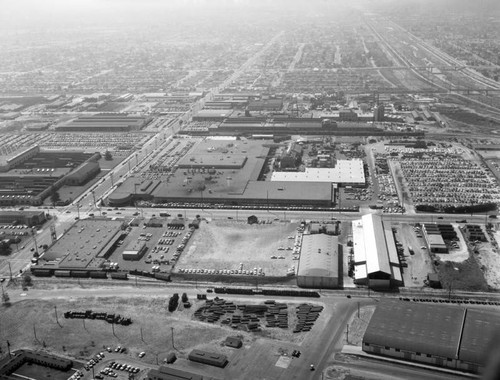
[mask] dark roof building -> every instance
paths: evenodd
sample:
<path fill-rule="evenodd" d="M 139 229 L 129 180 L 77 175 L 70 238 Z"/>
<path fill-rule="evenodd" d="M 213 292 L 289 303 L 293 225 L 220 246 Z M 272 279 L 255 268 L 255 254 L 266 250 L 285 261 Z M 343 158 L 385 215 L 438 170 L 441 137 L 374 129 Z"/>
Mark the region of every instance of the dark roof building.
<path fill-rule="evenodd" d="M 11 357 L 7 356 L 0 360 L 0 379 L 15 379 L 18 377 L 10 376 L 13 372 L 25 363 L 33 363 L 65 371 L 69 370 L 73 365 L 72 360 L 60 357 L 41 351 L 23 350 L 19 350 L 12 353 Z"/>
<path fill-rule="evenodd" d="M 154 369 L 150 370 L 147 377 L 148 380 L 203 380 L 204 378 L 203 376 L 195 374 L 182 370 L 174 368 L 164 366 L 160 366 L 158 370 Z"/>
<path fill-rule="evenodd" d="M 477 310 L 451 305 L 439 305 L 383 300 L 378 306 L 370 322 L 363 338 L 363 351 L 383 355 L 476 373 L 480 373 L 485 366 L 489 345 L 495 332 L 500 331 L 500 313 L 491 311 Z"/>
<path fill-rule="evenodd" d="M 76 131 L 89 132 L 93 131 L 98 132 L 122 132 L 137 131 L 145 127 L 149 120 L 144 117 L 130 116 L 126 114 L 98 114 L 95 115 L 80 117 L 56 128 L 59 131 Z"/>
<path fill-rule="evenodd" d="M 46 216 L 44 211 L 16 211 L 2 210 L 0 213 L 0 224 L 11 224 L 16 223 L 28 225 L 30 227 L 43 224 L 46 220 Z"/>
<path fill-rule="evenodd" d="M 241 348 L 243 344 L 241 338 L 237 337 L 227 337 L 224 343 L 226 346 L 234 348 Z"/>
<path fill-rule="evenodd" d="M 194 349 L 189 353 L 188 360 L 196 362 L 201 363 L 218 367 L 223 368 L 227 365 L 228 361 L 226 356 L 221 354 L 213 353 L 205 351 Z"/>

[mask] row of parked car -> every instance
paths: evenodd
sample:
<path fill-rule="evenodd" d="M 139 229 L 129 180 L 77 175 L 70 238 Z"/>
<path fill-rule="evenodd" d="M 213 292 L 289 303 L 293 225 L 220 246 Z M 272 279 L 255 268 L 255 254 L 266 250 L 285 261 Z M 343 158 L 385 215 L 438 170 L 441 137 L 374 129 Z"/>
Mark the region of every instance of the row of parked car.
<path fill-rule="evenodd" d="M 141 370 L 139 368 L 128 364 L 120 363 L 112 361 L 110 364 L 109 370 L 116 370 L 125 371 L 131 373 L 137 373 Z"/>

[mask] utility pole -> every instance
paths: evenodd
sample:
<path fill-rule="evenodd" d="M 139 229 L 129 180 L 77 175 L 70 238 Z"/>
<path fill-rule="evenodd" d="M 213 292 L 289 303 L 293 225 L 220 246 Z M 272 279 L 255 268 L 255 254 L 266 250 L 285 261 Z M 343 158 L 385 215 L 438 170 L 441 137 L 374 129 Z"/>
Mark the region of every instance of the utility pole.
<path fill-rule="evenodd" d="M 58 306 L 54 305 L 55 313 L 56 323 L 61 327 L 62 327 L 58 320 L 57 307 Z"/>
<path fill-rule="evenodd" d="M 357 312 L 358 316 L 358 320 L 360 317 L 360 303 L 358 300 L 357 304 L 358 308 L 358 314 Z"/>
<path fill-rule="evenodd" d="M 143 335 L 143 331 L 141 326 L 140 331 L 141 337 L 141 341 L 144 342 Z"/>
<path fill-rule="evenodd" d="M 171 327 L 171 334 L 172 346 L 175 350 L 174 341 L 174 329 L 175 328 Z"/>
<path fill-rule="evenodd" d="M 347 327 L 346 332 L 346 342 L 349 343 L 348 340 L 349 328 L 349 324 L 347 324 L 346 329 Z"/>
<path fill-rule="evenodd" d="M 38 340 L 36 333 L 36 326 L 34 322 L 33 327 L 33 329 L 35 340 L 39 341 Z"/>
<path fill-rule="evenodd" d="M 9 269 L 10 275 L 10 279 L 12 282 L 13 277 L 12 275 L 12 271 L 10 262 L 8 262 Z"/>

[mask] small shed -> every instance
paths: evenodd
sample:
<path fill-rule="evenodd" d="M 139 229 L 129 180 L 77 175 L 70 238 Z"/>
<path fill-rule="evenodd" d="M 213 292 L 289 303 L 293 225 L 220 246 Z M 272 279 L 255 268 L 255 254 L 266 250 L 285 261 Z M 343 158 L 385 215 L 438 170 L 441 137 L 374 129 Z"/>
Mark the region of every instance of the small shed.
<path fill-rule="evenodd" d="M 319 234 L 321 231 L 321 225 L 318 223 L 311 223 L 309 228 L 310 234 Z"/>
<path fill-rule="evenodd" d="M 193 228 L 198 229 L 200 225 L 200 220 L 196 218 L 194 219 L 190 222 L 188 226 L 189 228 Z"/>
<path fill-rule="evenodd" d="M 138 227 L 140 224 L 141 223 L 140 219 L 136 218 L 133 218 L 129 224 L 130 226 L 134 227 Z"/>
<path fill-rule="evenodd" d="M 185 222 L 183 218 L 175 218 L 166 224 L 168 225 L 166 226 L 174 226 L 172 227 L 179 226 L 185 226 Z"/>
<path fill-rule="evenodd" d="M 165 360 L 167 364 L 171 364 L 175 362 L 177 358 L 175 354 L 176 353 L 170 352 L 167 356 Z"/>
<path fill-rule="evenodd" d="M 441 288 L 441 283 L 439 279 L 439 277 L 437 273 L 428 273 L 427 278 L 430 287 L 438 289 Z"/>
<path fill-rule="evenodd" d="M 163 222 L 161 219 L 154 217 L 152 217 L 146 222 L 146 226 L 149 227 L 159 227 L 159 228 L 163 227 Z"/>
<path fill-rule="evenodd" d="M 237 337 L 233 337 L 229 336 L 231 337 L 227 337 L 224 343 L 226 346 L 238 349 L 242 347 L 242 342 L 241 338 Z"/>
<path fill-rule="evenodd" d="M 247 218 L 247 223 L 251 225 L 254 224 L 258 224 L 258 218 L 254 215 L 252 215 Z"/>

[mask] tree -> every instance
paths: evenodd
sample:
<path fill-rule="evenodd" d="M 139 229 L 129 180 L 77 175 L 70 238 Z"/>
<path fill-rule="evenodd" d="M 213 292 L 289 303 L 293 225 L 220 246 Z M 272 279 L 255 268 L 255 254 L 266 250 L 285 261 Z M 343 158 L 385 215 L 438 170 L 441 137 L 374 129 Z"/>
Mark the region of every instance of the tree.
<path fill-rule="evenodd" d="M 50 199 L 54 207 L 59 200 L 60 202 L 60 195 L 53 185 L 52 188 Z"/>
<path fill-rule="evenodd" d="M 0 241 L 0 255 L 6 256 L 11 254 L 12 251 L 10 247 L 10 244 L 8 244 L 2 241 L 1 243 Z"/>
<path fill-rule="evenodd" d="M 24 274 L 23 277 L 22 282 L 23 280 L 23 287 L 32 286 L 33 284 L 32 277 L 28 274 Z"/>
<path fill-rule="evenodd" d="M 3 302 L 5 305 L 9 305 L 10 303 L 10 297 L 7 292 L 3 292 L 2 294 L 2 298 Z"/>
<path fill-rule="evenodd" d="M 110 161 L 113 159 L 112 155 L 110 151 L 106 150 L 104 157 L 105 160 Z"/>

